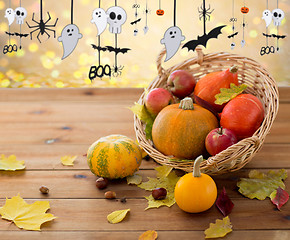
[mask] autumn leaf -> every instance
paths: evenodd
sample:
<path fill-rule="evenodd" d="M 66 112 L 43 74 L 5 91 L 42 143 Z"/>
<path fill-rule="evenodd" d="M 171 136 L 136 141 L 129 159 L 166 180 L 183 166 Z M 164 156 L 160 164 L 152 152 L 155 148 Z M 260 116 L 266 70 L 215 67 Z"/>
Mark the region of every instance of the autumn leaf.
<path fill-rule="evenodd" d="M 223 220 L 217 219 L 215 223 L 210 223 L 210 227 L 209 228 L 205 230 L 205 238 L 218 238 L 223 237 L 229 233 L 232 232 L 232 226 L 229 218 L 228 216 L 222 219 Z"/>
<path fill-rule="evenodd" d="M 77 156 L 65 156 L 61 157 L 61 163 L 65 166 L 74 166 L 74 161 L 76 160 Z"/>
<path fill-rule="evenodd" d="M 165 199 L 159 200 L 155 200 L 152 195 L 153 194 L 149 195 L 151 196 L 145 197 L 148 201 L 148 206 L 144 209 L 147 210 L 153 208 L 158 208 L 162 206 L 166 206 L 169 207 L 173 206 L 176 202 L 174 197 L 174 193 L 168 193 L 167 191 L 167 195 Z"/>
<path fill-rule="evenodd" d="M 216 104 L 221 105 L 225 103 L 230 101 L 230 100 L 234 98 L 243 92 L 247 87 L 247 85 L 246 84 L 242 84 L 238 86 L 237 86 L 233 83 L 231 83 L 230 86 L 230 88 L 222 88 L 220 89 L 220 93 L 215 95 L 216 100 L 215 103 Z"/>
<path fill-rule="evenodd" d="M 140 120 L 146 124 L 145 130 L 146 136 L 146 138 L 152 140 L 152 130 L 154 119 L 150 113 L 148 111 L 145 106 L 137 103 L 135 103 L 135 105 L 129 108 Z"/>
<path fill-rule="evenodd" d="M 10 199 L 6 198 L 6 202 L 4 206 L 0 208 L 0 215 L 2 215 L 2 218 L 8 220 L 13 221 L 17 227 L 27 230 L 36 230 L 40 231 L 40 226 L 44 223 L 52 220 L 56 218 L 53 214 L 46 213 L 50 206 L 48 201 L 37 201 L 31 204 L 26 203 L 19 195 L 13 197 Z"/>
<path fill-rule="evenodd" d="M 137 185 L 141 184 L 142 180 L 142 176 L 138 174 L 134 174 L 133 176 L 129 176 L 125 179 L 127 179 L 127 184 L 132 184 Z"/>
<path fill-rule="evenodd" d="M 154 169 L 158 172 L 157 175 L 158 178 L 167 177 L 172 170 L 174 168 L 166 165 L 164 165 L 162 166 L 157 167 Z"/>
<path fill-rule="evenodd" d="M 110 223 L 115 224 L 121 222 L 125 218 L 127 214 L 130 210 L 131 209 L 124 209 L 126 210 L 121 210 L 115 211 L 108 215 L 107 218 L 107 219 Z"/>
<path fill-rule="evenodd" d="M 289 194 L 283 189 L 280 186 L 279 188 L 271 193 L 270 198 L 273 204 L 276 205 L 278 210 L 280 210 L 280 209 L 284 204 L 288 202 L 289 198 Z"/>
<path fill-rule="evenodd" d="M 233 202 L 231 200 L 228 196 L 226 192 L 225 188 L 224 186 L 223 190 L 218 197 L 215 204 L 216 204 L 217 207 L 221 212 L 224 216 L 226 216 L 230 214 L 234 206 Z"/>
<path fill-rule="evenodd" d="M 9 157 L 5 157 L 4 153 L 3 155 L 2 153 L 0 160 L 0 170 L 13 171 L 17 170 L 21 170 L 25 169 L 25 162 L 23 161 L 19 161 L 17 160 L 15 155 L 10 155 Z"/>
<path fill-rule="evenodd" d="M 156 240 L 158 237 L 158 235 L 156 231 L 152 230 L 149 230 L 143 233 L 139 236 L 138 240 Z"/>
<path fill-rule="evenodd" d="M 245 196 L 251 199 L 256 198 L 260 200 L 264 200 L 266 197 L 270 197 L 271 193 L 280 187 L 284 189 L 286 187 L 285 186 L 283 182 L 287 177 L 287 171 L 284 169 L 280 169 L 282 170 L 276 171 L 271 170 L 267 173 L 262 173 L 256 170 L 252 170 L 249 174 L 249 178 L 241 178 L 241 180 L 236 184 L 239 188 L 239 192 Z"/>

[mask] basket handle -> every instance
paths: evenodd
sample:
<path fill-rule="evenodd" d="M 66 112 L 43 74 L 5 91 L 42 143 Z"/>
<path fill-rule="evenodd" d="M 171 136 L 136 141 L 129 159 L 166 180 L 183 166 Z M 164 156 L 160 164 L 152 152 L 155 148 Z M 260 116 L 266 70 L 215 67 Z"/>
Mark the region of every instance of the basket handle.
<path fill-rule="evenodd" d="M 162 65 L 162 60 L 166 53 L 166 48 L 163 48 L 161 52 L 159 54 L 156 61 L 158 74 L 160 78 L 165 75 L 166 77 L 168 73 L 167 70 L 164 69 Z M 196 50 L 197 54 L 197 62 L 200 66 L 203 62 L 204 58 L 204 54 L 201 47 L 197 46 L 195 50 Z M 181 47 L 183 46 L 182 44 Z"/>

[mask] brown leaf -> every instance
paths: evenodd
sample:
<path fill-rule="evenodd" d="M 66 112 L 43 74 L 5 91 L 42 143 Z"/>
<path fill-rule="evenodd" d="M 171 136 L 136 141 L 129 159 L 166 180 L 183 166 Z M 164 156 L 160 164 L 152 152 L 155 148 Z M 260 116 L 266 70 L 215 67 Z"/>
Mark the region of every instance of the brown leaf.
<path fill-rule="evenodd" d="M 152 230 L 149 230 L 145 232 L 139 236 L 138 240 L 156 240 L 158 237 L 158 235 L 156 231 Z"/>

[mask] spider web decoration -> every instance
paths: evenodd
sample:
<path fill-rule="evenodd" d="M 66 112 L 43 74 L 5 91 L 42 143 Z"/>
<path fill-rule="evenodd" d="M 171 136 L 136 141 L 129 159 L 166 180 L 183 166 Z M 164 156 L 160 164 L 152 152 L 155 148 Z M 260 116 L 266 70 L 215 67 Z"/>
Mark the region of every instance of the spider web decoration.
<path fill-rule="evenodd" d="M 185 40 L 185 36 L 182 35 L 182 31 L 181 30 L 176 24 L 176 5 L 177 1 L 175 0 L 174 1 L 174 9 L 173 26 L 172 26 L 166 30 L 163 37 L 160 42 L 165 45 L 166 53 L 166 55 L 165 62 L 169 60 L 176 54 L 180 47 L 181 43 L 181 42 Z"/>
<path fill-rule="evenodd" d="M 139 31 L 138 30 L 138 24 L 141 20 L 141 18 L 139 18 L 138 8 L 139 10 L 140 8 L 140 4 L 136 1 L 138 0 L 135 0 L 135 2 L 132 7 L 134 10 L 135 8 L 135 12 L 134 14 L 135 20 L 130 23 L 133 26 L 135 26 L 134 32 L 134 36 L 137 36 Z"/>
<path fill-rule="evenodd" d="M 62 60 L 68 57 L 73 52 L 76 47 L 78 43 L 79 39 L 80 39 L 84 36 L 79 32 L 79 30 L 78 26 L 73 23 L 73 13 L 74 5 L 73 0 L 71 0 L 71 24 L 66 25 L 63 29 L 59 38 L 58 36 L 58 41 L 62 43 L 63 47 L 63 53 Z"/>
<path fill-rule="evenodd" d="M 203 4 L 198 8 L 199 16 L 199 20 L 202 20 L 203 18 L 203 23 L 204 33 L 202 36 L 198 36 L 196 40 L 192 40 L 186 43 L 183 47 L 184 48 L 188 48 L 188 51 L 192 50 L 193 52 L 199 44 L 205 47 L 206 49 L 207 43 L 208 41 L 213 38 L 218 38 L 219 35 L 223 33 L 221 31 L 226 25 L 219 26 L 213 29 L 207 34 L 206 31 L 206 22 L 210 20 L 210 16 L 214 10 L 215 9 L 211 10 L 210 4 L 207 8 L 206 5 L 205 0 L 203 0 Z"/>
<path fill-rule="evenodd" d="M 161 0 L 159 0 L 159 8 L 156 12 L 156 13 L 158 16 L 162 16 L 166 13 L 165 12 L 161 7 Z"/>
<path fill-rule="evenodd" d="M 8 36 L 8 44 L 4 45 L 3 50 L 3 54 L 11 53 L 13 52 L 17 52 L 18 48 L 16 44 L 11 45 L 11 36 L 12 36 L 16 35 L 10 31 L 10 26 L 15 20 L 15 13 L 13 9 L 11 7 L 11 0 L 9 0 L 9 9 L 8 7 L 5 11 L 5 18 L 7 18 L 9 26 L 9 30 L 5 32 Z"/>
<path fill-rule="evenodd" d="M 241 9 L 241 13 L 243 14 L 242 26 L 243 30 L 243 39 L 241 41 L 241 45 L 242 49 L 246 44 L 245 37 L 245 29 L 247 25 L 247 23 L 245 19 L 245 15 L 248 14 L 249 10 L 249 9 L 250 8 L 246 7 L 245 2 L 245 0 L 244 1 L 244 5 Z"/>
<path fill-rule="evenodd" d="M 32 40 L 33 33 L 37 32 L 38 30 L 37 38 L 40 43 L 41 43 L 41 41 L 39 37 L 41 35 L 42 37 L 45 33 L 47 36 L 49 40 L 50 37 L 50 33 L 49 35 L 48 31 L 53 33 L 54 38 L 56 37 L 56 33 L 55 30 L 51 29 L 52 28 L 56 27 L 57 21 L 58 23 L 58 17 L 55 21 L 54 24 L 49 24 L 50 20 L 51 22 L 51 17 L 49 12 L 47 12 L 48 17 L 46 21 L 44 23 L 43 16 L 43 2 L 44 1 L 40 0 L 40 18 L 39 22 L 36 21 L 34 17 L 36 15 L 33 12 L 32 21 L 37 24 L 32 26 L 26 21 L 27 26 L 31 29 L 33 29 L 30 33 L 30 39 Z"/>
<path fill-rule="evenodd" d="M 146 0 L 146 7 L 144 11 L 145 17 L 145 21 L 146 19 L 145 23 L 146 21 L 144 28 L 143 29 L 145 35 L 147 33 L 149 29 L 148 24 L 148 14 L 152 13 L 151 12 L 151 11 L 148 7 L 148 0 Z"/>
<path fill-rule="evenodd" d="M 236 32 L 235 23 L 237 22 L 237 18 L 235 18 L 234 5 L 235 7 L 234 2 L 236 0 L 233 0 L 232 3 L 232 18 L 230 18 L 230 23 L 232 23 L 232 34 L 227 36 L 229 37 L 227 38 L 231 39 L 232 38 L 231 48 L 232 50 L 234 49 L 236 45 L 234 39 L 236 35 L 238 35 L 239 32 Z"/>

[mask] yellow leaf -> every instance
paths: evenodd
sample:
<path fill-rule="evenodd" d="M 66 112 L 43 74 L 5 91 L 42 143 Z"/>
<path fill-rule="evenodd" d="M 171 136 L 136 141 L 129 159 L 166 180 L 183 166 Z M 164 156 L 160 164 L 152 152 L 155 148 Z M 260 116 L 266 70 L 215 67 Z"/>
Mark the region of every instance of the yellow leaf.
<path fill-rule="evenodd" d="M 142 176 L 138 174 L 134 174 L 133 176 L 128 176 L 127 179 L 127 184 L 131 184 L 138 185 L 142 182 Z"/>
<path fill-rule="evenodd" d="M 107 218 L 107 219 L 110 223 L 115 224 L 120 222 L 125 218 L 127 214 L 130 210 L 131 209 L 124 209 L 126 210 L 121 210 L 115 211 L 108 215 Z"/>
<path fill-rule="evenodd" d="M 158 172 L 157 175 L 158 178 L 167 177 L 172 170 L 174 168 L 166 165 L 162 165 L 164 166 L 157 167 L 154 169 Z"/>
<path fill-rule="evenodd" d="M 242 84 L 238 86 L 237 86 L 233 83 L 231 83 L 230 86 L 230 88 L 222 88 L 220 89 L 220 93 L 215 95 L 216 100 L 215 103 L 216 104 L 221 105 L 229 101 L 237 96 L 243 92 L 247 87 L 247 85 L 246 84 Z"/>
<path fill-rule="evenodd" d="M 241 178 L 241 180 L 236 184 L 239 188 L 239 192 L 245 196 L 251 199 L 256 198 L 260 200 L 264 200 L 266 197 L 270 197 L 271 193 L 280 187 L 283 189 L 285 188 L 285 184 L 283 182 L 287 177 L 287 171 L 284 169 L 280 169 L 282 170 L 276 171 L 271 170 L 267 173 L 262 173 L 256 170 L 252 170 L 249 174 L 249 178 Z"/>
<path fill-rule="evenodd" d="M 12 171 L 25 169 L 25 162 L 23 161 L 19 161 L 17 160 L 15 155 L 10 155 L 10 156 L 6 158 L 4 154 L 1 155 L 0 164 L 0 170 L 3 170 Z"/>
<path fill-rule="evenodd" d="M 149 230 L 145 232 L 139 236 L 138 240 L 156 240 L 158 236 L 157 232 L 153 230 Z"/>
<path fill-rule="evenodd" d="M 74 166 L 74 161 L 76 160 L 77 156 L 63 156 L 62 158 L 61 156 L 61 161 L 64 166 Z"/>
<path fill-rule="evenodd" d="M 0 208 L 0 215 L 2 215 L 2 218 L 8 220 L 13 221 L 17 227 L 27 230 L 36 230 L 40 231 L 40 226 L 44 223 L 52 220 L 56 218 L 53 214 L 45 213 L 50 207 L 49 202 L 47 201 L 37 201 L 31 204 L 26 203 L 19 195 L 13 197 L 10 199 L 6 198 L 6 202 L 4 206 Z"/>
<path fill-rule="evenodd" d="M 174 192 L 167 192 L 167 195 L 165 199 L 161 200 L 155 200 L 152 195 L 153 194 L 149 195 L 151 196 L 145 197 L 148 201 L 148 207 L 144 210 L 147 210 L 153 208 L 158 208 L 162 206 L 165 206 L 170 207 L 174 205 L 176 203 L 174 195 Z"/>
<path fill-rule="evenodd" d="M 232 232 L 232 226 L 229 218 L 228 216 L 224 218 L 222 219 L 224 220 L 217 219 L 215 225 L 214 223 L 210 223 L 210 227 L 209 228 L 204 231 L 206 232 L 204 232 L 206 236 L 205 238 L 218 238 L 223 237 L 227 234 L 231 232 Z"/>

